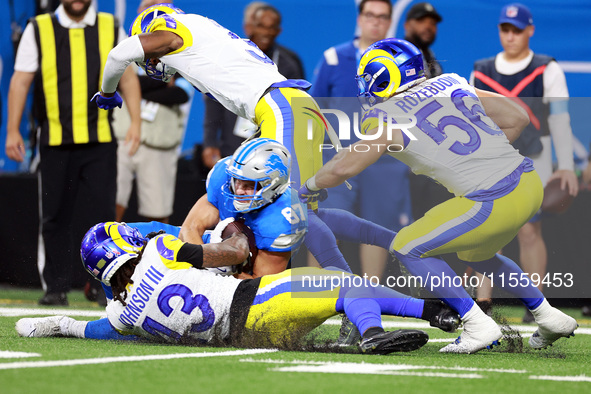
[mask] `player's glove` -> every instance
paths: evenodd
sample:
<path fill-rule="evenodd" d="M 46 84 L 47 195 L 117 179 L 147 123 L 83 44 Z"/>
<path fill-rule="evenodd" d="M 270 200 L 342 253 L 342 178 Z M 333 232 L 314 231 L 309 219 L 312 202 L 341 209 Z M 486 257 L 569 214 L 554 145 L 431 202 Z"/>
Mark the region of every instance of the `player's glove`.
<path fill-rule="evenodd" d="M 235 217 L 229 217 L 219 222 L 211 233 L 210 243 L 219 243 L 223 241 L 222 234 L 225 228 L 231 223 L 235 221 Z"/>
<path fill-rule="evenodd" d="M 328 197 L 328 193 L 327 189 L 311 190 L 308 186 L 308 180 L 304 185 L 302 185 L 298 191 L 298 195 L 301 202 L 305 204 L 314 205 L 317 207 L 318 202 L 324 201 Z"/>
<path fill-rule="evenodd" d="M 106 97 L 102 96 L 100 92 L 97 92 L 90 101 L 96 100 L 96 103 L 98 107 L 105 110 L 109 110 L 117 107 L 122 108 L 122 98 L 116 91 L 113 97 Z"/>

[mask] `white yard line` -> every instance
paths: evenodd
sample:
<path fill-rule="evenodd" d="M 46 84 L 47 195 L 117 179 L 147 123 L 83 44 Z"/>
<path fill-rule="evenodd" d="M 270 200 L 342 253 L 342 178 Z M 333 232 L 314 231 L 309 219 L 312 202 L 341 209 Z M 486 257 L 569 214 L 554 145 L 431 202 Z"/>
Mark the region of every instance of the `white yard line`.
<path fill-rule="evenodd" d="M 246 358 L 238 360 L 241 362 L 262 363 L 281 365 L 267 369 L 270 371 L 283 372 L 298 372 L 344 374 L 357 374 L 390 375 L 447 378 L 478 379 L 488 377 L 482 372 L 491 373 L 528 374 L 528 370 L 482 368 L 452 366 L 454 367 L 404 364 L 375 364 L 366 362 L 360 363 L 346 363 L 304 360 L 286 360 L 260 359 Z M 528 379 L 561 381 L 566 382 L 591 382 L 591 378 L 584 375 L 574 376 L 558 376 L 546 375 L 542 376 L 530 375 Z M 461 373 L 451 373 L 446 371 L 457 371 Z"/>
<path fill-rule="evenodd" d="M 40 357 L 41 355 L 42 354 L 36 353 L 17 352 L 11 351 L 0 351 L 0 358 L 23 358 L 36 357 Z"/>
<path fill-rule="evenodd" d="M 227 356 L 240 356 L 265 353 L 270 353 L 278 351 L 277 349 L 248 349 L 244 350 L 215 352 L 186 353 L 155 355 L 113 357 L 86 359 L 76 359 L 68 360 L 46 361 L 16 362 L 12 363 L 0 363 L 0 370 L 13 369 L 34 368 L 69 366 L 99 364 L 104 364 L 120 362 L 135 362 L 140 361 L 163 360 L 189 358 L 222 357 Z"/>
<path fill-rule="evenodd" d="M 583 376 L 585 375 L 577 376 L 555 376 L 543 375 L 541 376 L 529 376 L 529 379 L 540 380 L 564 381 L 573 382 L 591 382 L 591 377 Z"/>
<path fill-rule="evenodd" d="M 31 316 L 45 315 L 49 316 L 58 315 L 91 317 L 106 317 L 106 310 L 79 310 L 67 308 L 14 308 L 0 307 L 0 316 L 8 317 Z"/>

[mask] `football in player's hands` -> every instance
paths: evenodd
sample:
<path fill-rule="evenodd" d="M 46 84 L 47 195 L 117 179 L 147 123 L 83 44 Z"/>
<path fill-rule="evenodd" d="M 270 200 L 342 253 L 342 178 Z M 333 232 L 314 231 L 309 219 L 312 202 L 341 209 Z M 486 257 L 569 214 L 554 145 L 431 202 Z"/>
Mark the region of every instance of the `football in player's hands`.
<path fill-rule="evenodd" d="M 256 245 L 255 235 L 251 229 L 244 223 L 244 219 L 240 218 L 228 224 L 223 230 L 221 234 L 222 241 L 230 237 L 235 233 L 242 233 L 246 235 L 248 239 L 249 247 L 251 255 L 249 262 L 244 265 L 243 270 L 244 272 L 251 273 L 255 261 L 258 253 L 258 249 Z"/>
<path fill-rule="evenodd" d="M 543 212 L 552 213 L 564 213 L 570 206 L 574 200 L 574 197 L 568 192 L 568 186 L 561 190 L 561 178 L 554 178 L 548 182 L 544 189 L 544 196 L 541 208 Z"/>

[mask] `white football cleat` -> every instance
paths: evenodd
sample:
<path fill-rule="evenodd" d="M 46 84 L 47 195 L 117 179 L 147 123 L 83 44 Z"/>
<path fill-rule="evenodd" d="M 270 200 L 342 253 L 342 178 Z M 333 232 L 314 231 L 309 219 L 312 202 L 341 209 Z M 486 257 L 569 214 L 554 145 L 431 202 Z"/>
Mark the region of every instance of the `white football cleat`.
<path fill-rule="evenodd" d="M 567 337 L 574 336 L 574 332 L 578 325 L 575 319 L 567 315 L 554 307 L 550 306 L 545 299 L 542 304 L 532 312 L 539 327 L 529 339 L 529 345 L 534 349 L 543 349 L 551 345 L 557 340 L 563 337 Z"/>
<path fill-rule="evenodd" d="M 443 353 L 449 353 L 472 354 L 484 349 L 489 349 L 499 344 L 498 340 L 502 337 L 502 333 L 499 327 L 493 319 L 482 312 L 475 303 L 474 306 L 466 313 L 462 319 L 464 328 L 462 333 L 455 341 L 439 350 Z"/>
<path fill-rule="evenodd" d="M 50 316 L 52 317 L 36 318 L 25 318 L 21 319 L 16 322 L 15 328 L 19 335 L 23 337 L 53 337 L 62 336 L 61 324 L 65 323 L 69 325 L 72 322 L 66 321 L 61 322 L 64 318 L 73 321 L 75 320 L 65 316 Z"/>

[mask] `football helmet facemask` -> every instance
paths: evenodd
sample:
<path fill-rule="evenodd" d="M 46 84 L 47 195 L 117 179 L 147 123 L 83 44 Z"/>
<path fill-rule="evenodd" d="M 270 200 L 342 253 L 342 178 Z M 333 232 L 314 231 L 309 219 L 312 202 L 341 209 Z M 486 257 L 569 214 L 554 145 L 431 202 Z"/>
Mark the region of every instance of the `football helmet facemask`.
<path fill-rule="evenodd" d="M 288 188 L 289 184 L 291 157 L 286 147 L 274 140 L 266 138 L 257 138 L 242 144 L 234 153 L 225 172 L 231 177 L 222 188 L 222 195 L 226 198 L 225 205 L 228 209 L 234 212 L 248 212 L 262 207 L 276 200 Z M 254 181 L 254 195 L 236 194 L 236 180 Z"/>

